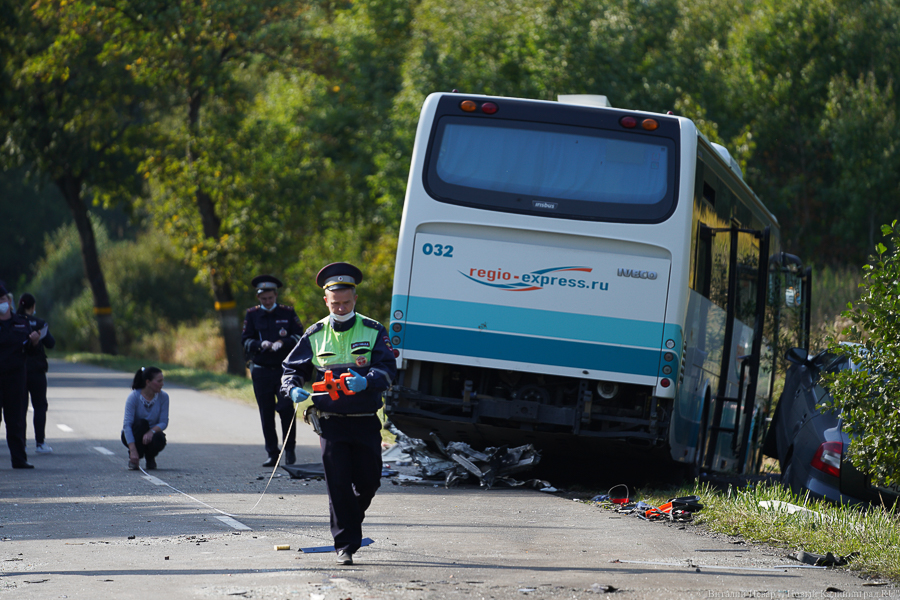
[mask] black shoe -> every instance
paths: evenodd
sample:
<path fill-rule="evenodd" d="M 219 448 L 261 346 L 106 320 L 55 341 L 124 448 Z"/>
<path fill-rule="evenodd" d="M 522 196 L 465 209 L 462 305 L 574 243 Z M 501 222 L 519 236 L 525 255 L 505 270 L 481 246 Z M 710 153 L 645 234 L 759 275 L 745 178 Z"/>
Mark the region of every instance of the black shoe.
<path fill-rule="evenodd" d="M 295 450 L 291 449 L 286 449 L 284 453 L 285 460 L 285 464 L 289 465 L 293 465 L 296 461 L 296 455 Z"/>
<path fill-rule="evenodd" d="M 149 470 L 155 470 L 157 467 L 155 457 L 146 456 L 146 469 Z"/>
<path fill-rule="evenodd" d="M 261 465 L 264 467 L 272 467 L 276 465 L 277 463 L 278 457 L 276 456 L 271 456 Z"/>
<path fill-rule="evenodd" d="M 352 565 L 353 563 L 352 554 L 344 550 L 342 550 L 337 552 L 337 557 L 336 559 L 337 563 L 345 565 Z"/>
<path fill-rule="evenodd" d="M 14 463 L 12 464 L 12 468 L 17 469 L 33 469 L 34 467 L 33 465 L 27 462 L 21 462 L 19 463 Z"/>

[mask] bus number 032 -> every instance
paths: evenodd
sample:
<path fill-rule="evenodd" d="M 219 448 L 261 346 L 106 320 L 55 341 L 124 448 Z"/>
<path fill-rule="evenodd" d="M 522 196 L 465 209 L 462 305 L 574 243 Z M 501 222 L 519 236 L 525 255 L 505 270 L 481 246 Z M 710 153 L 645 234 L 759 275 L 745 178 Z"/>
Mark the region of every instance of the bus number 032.
<path fill-rule="evenodd" d="M 435 244 L 425 243 L 422 248 L 424 255 L 433 255 L 439 257 L 452 258 L 453 246 L 449 245 Z"/>

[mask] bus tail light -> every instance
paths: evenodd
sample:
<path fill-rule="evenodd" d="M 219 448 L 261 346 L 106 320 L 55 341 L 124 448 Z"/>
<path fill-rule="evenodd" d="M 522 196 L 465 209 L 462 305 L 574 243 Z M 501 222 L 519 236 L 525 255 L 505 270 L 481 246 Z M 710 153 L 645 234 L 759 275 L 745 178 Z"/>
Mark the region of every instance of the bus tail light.
<path fill-rule="evenodd" d="M 666 388 L 670 387 L 671 383 L 672 383 L 670 379 L 666 378 L 662 378 L 660 381 L 660 386 L 664 388 Z"/>
<path fill-rule="evenodd" d="M 486 114 L 494 114 L 498 111 L 498 107 L 495 103 L 489 102 L 485 102 L 481 107 L 482 112 Z"/>
<path fill-rule="evenodd" d="M 839 477 L 843 444 L 840 442 L 824 442 L 818 448 L 811 462 L 812 467 L 834 477 Z"/>
<path fill-rule="evenodd" d="M 633 117 L 629 116 L 625 116 L 620 119 L 620 125 L 626 128 L 635 128 L 637 125 L 637 120 Z"/>
<path fill-rule="evenodd" d="M 476 102 L 469 100 L 465 100 L 460 103 L 460 107 L 462 111 L 468 112 L 472 112 L 476 111 L 477 107 Z"/>
<path fill-rule="evenodd" d="M 658 129 L 659 124 L 656 120 L 648 118 L 642 121 L 641 125 L 644 130 L 651 131 Z"/>

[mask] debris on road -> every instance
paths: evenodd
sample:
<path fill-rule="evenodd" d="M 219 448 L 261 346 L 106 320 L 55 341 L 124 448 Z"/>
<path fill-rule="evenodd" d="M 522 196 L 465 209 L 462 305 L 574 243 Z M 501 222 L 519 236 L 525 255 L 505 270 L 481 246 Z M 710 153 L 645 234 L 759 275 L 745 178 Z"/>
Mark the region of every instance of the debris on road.
<path fill-rule="evenodd" d="M 309 463 L 311 464 L 293 465 L 281 465 L 281 467 L 289 473 L 291 479 L 320 479 L 324 478 L 324 466 L 320 463 Z"/>
<path fill-rule="evenodd" d="M 499 483 L 514 487 L 526 485 L 548 491 L 558 491 L 546 481 L 537 479 L 520 481 L 510 476 L 533 468 L 540 460 L 540 453 L 530 444 L 512 448 L 505 447 L 488 448 L 483 451 L 476 451 L 464 442 L 452 442 L 446 443 L 433 432 L 430 437 L 431 447 L 422 440 L 410 438 L 395 428 L 389 427 L 396 436 L 397 444 L 383 453 L 383 460 L 391 456 L 405 456 L 419 467 L 423 479 L 443 479 L 446 487 L 450 487 L 473 476 L 478 479 L 481 486 L 489 489 Z"/>
<path fill-rule="evenodd" d="M 844 566 L 859 555 L 859 552 L 853 552 L 844 556 L 836 556 L 831 551 L 823 555 L 802 551 L 796 551 L 788 555 L 788 557 L 803 563 L 818 566 Z"/>
<path fill-rule="evenodd" d="M 631 502 L 627 498 L 615 498 L 606 494 L 595 496 L 591 501 L 599 504 L 608 503 L 616 505 L 615 512 L 635 516 L 644 520 L 653 521 L 659 521 L 663 520 L 677 522 L 689 522 L 693 520 L 693 513 L 698 512 L 703 509 L 698 496 L 689 496 L 672 498 L 658 507 L 643 501 Z"/>
<path fill-rule="evenodd" d="M 810 510 L 804 507 L 789 503 L 776 500 L 770 501 L 762 501 L 758 503 L 760 507 L 770 510 L 776 510 L 784 512 L 790 515 L 797 514 L 804 517 L 821 518 L 821 514 L 815 511 Z"/>

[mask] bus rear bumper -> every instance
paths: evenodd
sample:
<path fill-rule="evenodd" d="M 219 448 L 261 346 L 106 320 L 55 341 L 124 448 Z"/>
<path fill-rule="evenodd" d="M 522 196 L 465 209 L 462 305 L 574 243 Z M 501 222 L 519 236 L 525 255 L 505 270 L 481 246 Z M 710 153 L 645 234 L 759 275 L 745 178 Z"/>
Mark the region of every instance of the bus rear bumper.
<path fill-rule="evenodd" d="M 536 402 L 479 396 L 467 402 L 460 399 L 432 396 L 407 388 L 395 386 L 385 393 L 385 410 L 392 423 L 408 436 L 427 440 L 433 431 L 445 440 L 464 442 L 476 447 L 533 444 L 538 448 L 549 450 L 558 445 L 570 445 L 575 441 L 589 442 L 593 445 L 613 445 L 645 450 L 662 449 L 665 445 L 668 422 L 623 416 L 595 415 L 586 420 L 583 411 L 573 407 L 553 406 Z"/>

